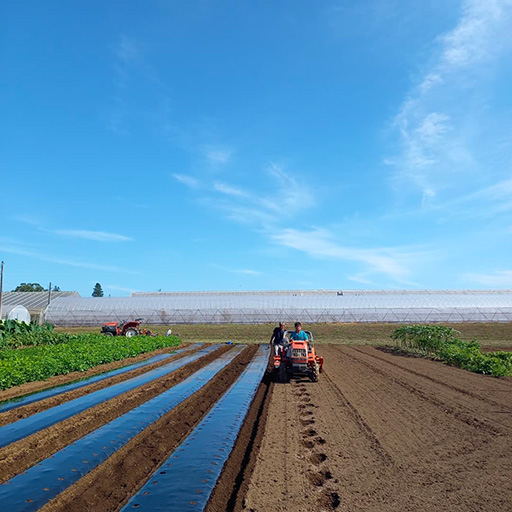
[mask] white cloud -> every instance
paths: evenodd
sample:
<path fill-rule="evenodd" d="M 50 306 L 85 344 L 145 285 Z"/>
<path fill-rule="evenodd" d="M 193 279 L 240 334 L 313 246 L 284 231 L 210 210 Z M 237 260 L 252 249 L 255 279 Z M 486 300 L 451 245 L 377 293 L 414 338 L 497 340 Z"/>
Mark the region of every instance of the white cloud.
<path fill-rule="evenodd" d="M 398 248 L 378 248 L 366 249 L 342 246 L 333 241 L 333 235 L 328 230 L 316 228 L 308 231 L 292 229 L 286 229 L 277 234 L 272 235 L 272 239 L 278 244 L 301 251 L 315 258 L 354 261 L 367 265 L 371 272 L 384 274 L 398 282 L 412 284 L 408 279 L 411 272 L 410 268 L 413 261 L 418 259 L 423 255 L 419 251 L 413 252 Z"/>
<path fill-rule="evenodd" d="M 491 274 L 486 274 L 470 273 L 463 276 L 469 281 L 484 286 L 491 288 L 512 288 L 512 270 L 501 270 Z"/>
<path fill-rule="evenodd" d="M 211 266 L 219 270 L 226 272 L 245 275 L 254 276 L 260 275 L 264 274 L 262 272 L 250 269 L 237 269 L 231 268 L 213 263 Z"/>
<path fill-rule="evenodd" d="M 77 230 L 51 230 L 52 233 L 62 236 L 74 238 L 78 238 L 88 240 L 102 242 L 112 242 L 133 241 L 133 239 L 127 236 L 114 233 L 105 232 L 99 231 Z"/>
<path fill-rule="evenodd" d="M 483 152 L 496 154 L 497 148 L 486 148 L 484 144 L 497 144 L 496 138 L 488 137 L 489 141 L 482 141 L 490 129 L 485 126 L 494 122 L 487 112 L 487 100 L 495 91 L 489 86 L 496 70 L 491 64 L 500 58 L 509 58 L 507 53 L 512 47 L 512 0 L 463 0 L 461 18 L 452 30 L 439 37 L 424 72 L 403 102 L 394 120 L 394 127 L 399 130 L 400 154 L 396 159 L 385 158 L 386 163 L 396 166 L 397 172 L 395 178 L 401 181 L 406 180 L 421 192 L 423 206 L 431 205 L 431 199 L 442 191 L 451 190 L 456 194 L 461 188 L 461 174 L 467 189 L 480 179 L 482 172 L 489 172 L 489 161 L 484 168 L 478 163 Z M 498 133 L 503 134 L 503 126 Z M 499 151 L 509 151 L 508 147 Z"/>
<path fill-rule="evenodd" d="M 222 183 L 215 183 L 214 185 L 214 189 L 221 193 L 229 196 L 242 197 L 247 197 L 248 195 L 246 192 L 236 187 Z"/>
<path fill-rule="evenodd" d="M 122 62 L 127 63 L 132 62 L 136 60 L 140 57 L 140 46 L 138 42 L 133 38 L 125 35 L 121 35 L 117 44 L 114 50 L 116 55 Z"/>
<path fill-rule="evenodd" d="M 193 176 L 180 174 L 173 174 L 172 176 L 179 182 L 191 188 L 197 188 L 200 184 L 199 180 Z"/>
<path fill-rule="evenodd" d="M 226 149 L 215 149 L 209 148 L 211 149 L 205 149 L 205 154 L 208 160 L 213 164 L 226 164 L 230 162 L 233 153 L 232 150 Z"/>
<path fill-rule="evenodd" d="M 16 246 L 0 245 L 0 251 L 12 254 L 28 257 L 36 260 L 68 266 L 103 271 L 108 272 L 133 274 L 136 273 L 116 266 L 103 265 L 90 262 L 82 261 L 69 258 L 58 257 L 42 254 L 44 253 L 30 251 Z"/>
<path fill-rule="evenodd" d="M 137 290 L 133 288 L 120 286 L 112 284 L 108 284 L 104 286 L 103 287 L 104 290 L 110 290 L 124 292 L 133 293 L 131 292 L 136 292 Z"/>
<path fill-rule="evenodd" d="M 284 171 L 283 167 L 272 162 L 265 170 L 265 174 L 271 179 L 259 178 L 257 188 L 251 189 L 244 189 L 225 182 L 216 182 L 210 189 L 228 197 L 224 199 L 220 198 L 214 201 L 207 199 L 201 201 L 207 206 L 213 205 L 223 211 L 230 220 L 245 224 L 251 224 L 258 228 L 263 228 L 267 229 L 295 216 L 299 212 L 311 207 L 315 204 L 314 186 L 303 183 L 299 183 L 297 179 Z"/>
<path fill-rule="evenodd" d="M 261 272 L 249 269 L 241 269 L 237 270 L 233 270 L 234 273 L 257 276 L 255 275 L 261 275 Z"/>
<path fill-rule="evenodd" d="M 512 179 L 508 179 L 499 181 L 492 185 L 480 189 L 445 202 L 441 205 L 436 206 L 437 209 L 445 211 L 454 217 L 485 218 L 504 213 L 512 210 Z"/>
<path fill-rule="evenodd" d="M 18 214 L 20 215 L 15 215 L 13 218 L 18 221 L 23 223 L 26 224 L 34 226 L 39 227 L 43 224 L 40 218 L 36 216 L 28 214 Z"/>

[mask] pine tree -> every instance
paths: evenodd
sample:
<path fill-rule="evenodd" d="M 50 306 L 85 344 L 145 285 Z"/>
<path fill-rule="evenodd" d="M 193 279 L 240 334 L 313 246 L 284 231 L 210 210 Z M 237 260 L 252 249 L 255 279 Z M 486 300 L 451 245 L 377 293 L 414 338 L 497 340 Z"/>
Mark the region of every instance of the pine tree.
<path fill-rule="evenodd" d="M 100 283 L 96 283 L 93 290 L 92 295 L 92 297 L 103 297 L 104 294 L 101 286 Z"/>

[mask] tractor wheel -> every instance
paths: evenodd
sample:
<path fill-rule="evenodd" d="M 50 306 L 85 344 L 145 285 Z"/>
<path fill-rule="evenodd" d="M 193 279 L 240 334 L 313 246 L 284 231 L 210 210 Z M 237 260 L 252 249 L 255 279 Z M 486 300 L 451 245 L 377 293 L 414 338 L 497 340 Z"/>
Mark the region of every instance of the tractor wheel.
<path fill-rule="evenodd" d="M 281 383 L 286 383 L 287 379 L 287 375 L 286 368 L 284 364 L 281 364 L 279 368 L 279 379 Z"/>
<path fill-rule="evenodd" d="M 103 332 L 104 335 L 107 336 L 113 336 L 113 333 L 108 331 L 107 332 Z"/>
<path fill-rule="evenodd" d="M 315 362 L 310 375 L 310 379 L 314 382 L 318 382 L 319 378 L 319 374 L 320 370 L 318 363 Z"/>
<path fill-rule="evenodd" d="M 127 337 L 132 337 L 137 335 L 137 331 L 134 329 L 131 328 L 126 330 L 125 335 Z"/>

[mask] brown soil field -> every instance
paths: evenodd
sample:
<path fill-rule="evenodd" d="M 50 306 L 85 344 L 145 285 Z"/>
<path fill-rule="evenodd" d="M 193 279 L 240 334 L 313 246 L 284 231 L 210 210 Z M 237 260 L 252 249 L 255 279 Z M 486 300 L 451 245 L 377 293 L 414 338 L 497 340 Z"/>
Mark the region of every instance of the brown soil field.
<path fill-rule="evenodd" d="M 305 379 L 293 379 L 287 384 L 276 383 L 269 368 L 254 399 L 234 447 L 206 508 L 208 512 L 234 511 L 277 512 L 350 510 L 387 511 L 467 510 L 482 511 L 508 510 L 512 508 L 512 378 L 499 379 L 471 373 L 431 360 L 395 355 L 370 346 L 350 346 L 326 343 L 318 346 L 318 351 L 326 361 L 318 384 Z M 257 347 L 249 346 L 200 390 L 139 434 L 99 466 L 44 506 L 42 511 L 118 511 L 192 430 L 242 372 L 255 353 Z M 0 484 L 20 473 L 91 431 L 179 383 L 231 348 L 227 345 L 168 375 L 0 449 Z M 5 424 L 97 389 L 94 385 L 43 402 L 0 414 L 0 424 Z M 101 383 L 102 388 L 134 375 L 130 373 Z M 20 386 L 17 393 L 27 392 Z"/>

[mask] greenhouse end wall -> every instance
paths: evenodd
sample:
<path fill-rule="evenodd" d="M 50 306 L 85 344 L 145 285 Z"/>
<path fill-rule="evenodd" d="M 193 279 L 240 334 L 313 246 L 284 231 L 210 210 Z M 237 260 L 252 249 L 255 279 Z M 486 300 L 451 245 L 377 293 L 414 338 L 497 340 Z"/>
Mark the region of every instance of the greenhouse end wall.
<path fill-rule="evenodd" d="M 471 322 L 512 322 L 512 291 L 389 291 L 295 291 L 273 292 L 219 292 L 145 293 L 122 298 L 98 298 L 64 297 L 53 300 L 45 312 L 46 320 L 58 326 L 99 326 L 105 322 L 130 320 L 141 317 L 147 325 L 192 324 L 248 324 L 301 321 L 308 323 L 448 323 Z"/>

